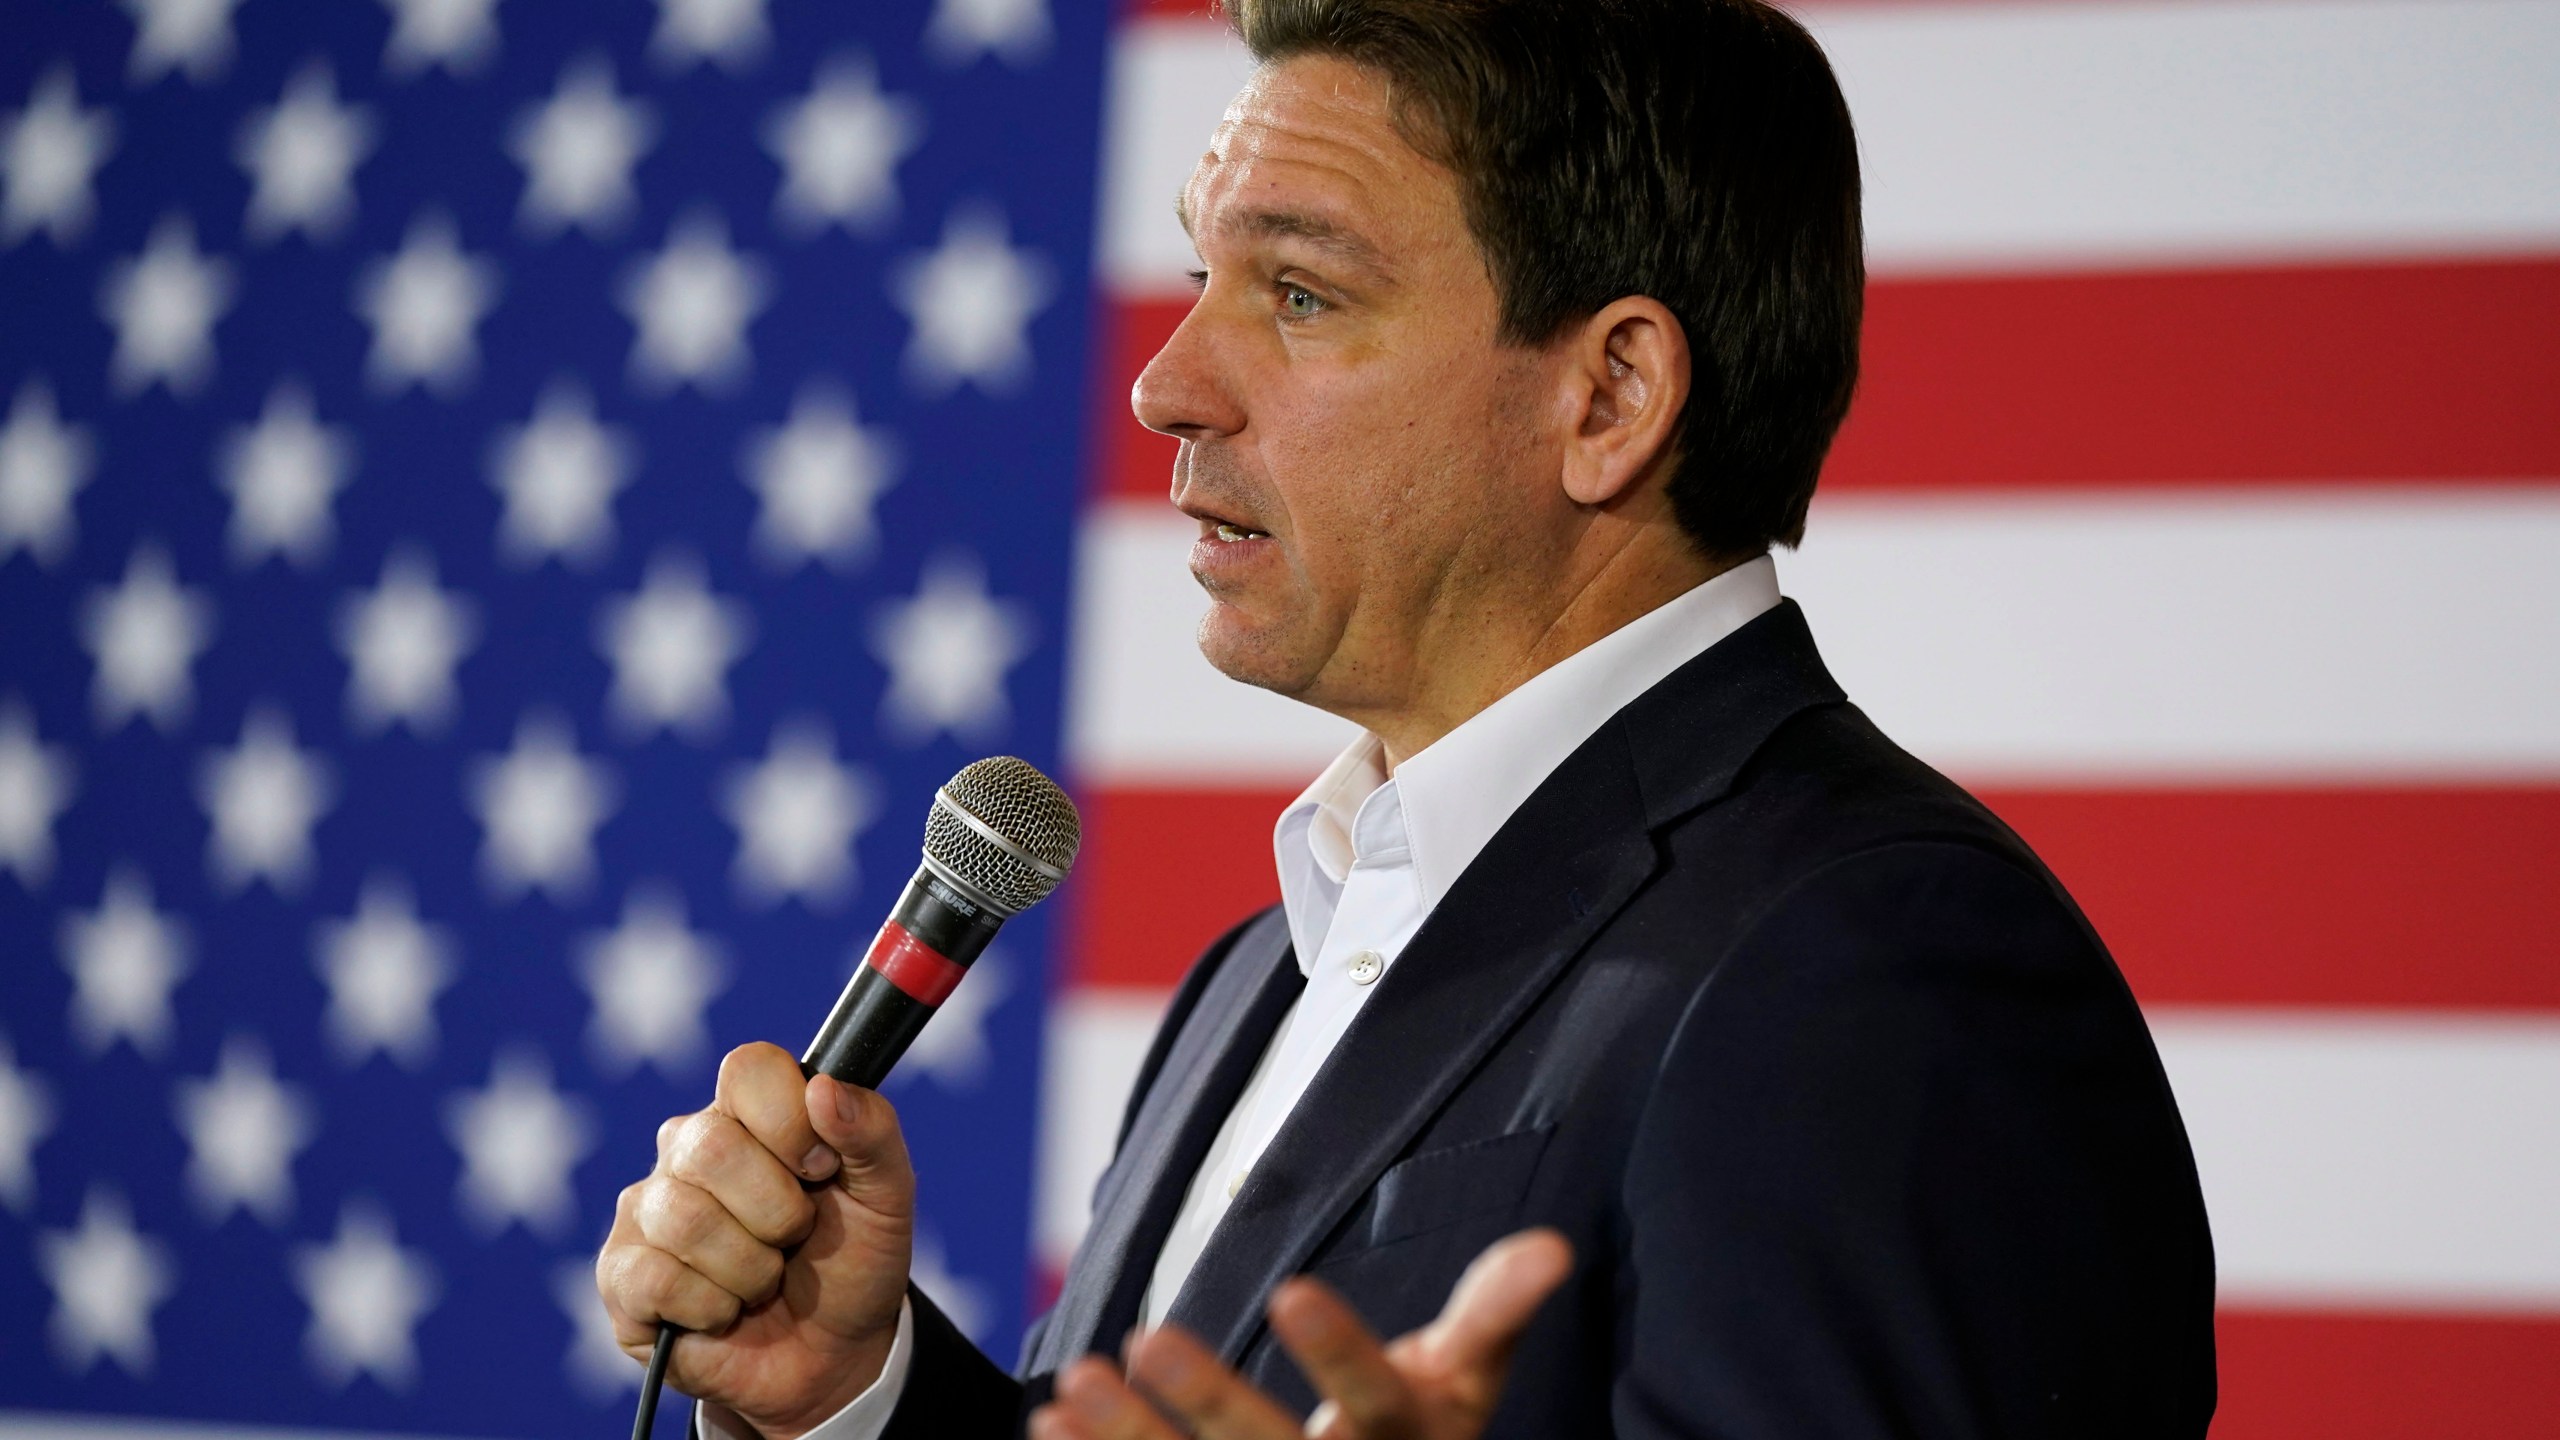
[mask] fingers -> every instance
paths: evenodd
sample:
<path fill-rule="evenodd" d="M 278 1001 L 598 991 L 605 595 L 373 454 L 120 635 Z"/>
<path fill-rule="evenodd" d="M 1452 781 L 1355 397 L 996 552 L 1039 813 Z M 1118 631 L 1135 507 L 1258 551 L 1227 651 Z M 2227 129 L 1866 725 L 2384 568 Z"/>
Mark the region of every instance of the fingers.
<path fill-rule="evenodd" d="M 1088 1356 L 1069 1365 L 1058 1376 L 1055 1401 L 1035 1412 L 1027 1429 L 1032 1440 L 1181 1440 L 1181 1433 L 1137 1395 L 1106 1362 Z"/>
<path fill-rule="evenodd" d="M 674 1178 L 706 1193 L 739 1222 L 746 1232 L 770 1247 L 789 1247 L 806 1237 L 816 1210 L 796 1175 L 738 1121 L 715 1109 L 671 1121 L 660 1133 L 661 1156 L 656 1178 Z"/>
<path fill-rule="evenodd" d="M 627 1353 L 645 1361 L 663 1322 L 701 1333 L 721 1333 L 735 1320 L 742 1307 L 738 1297 L 663 1251 L 639 1244 L 609 1244 L 597 1257 L 597 1286 L 613 1324 L 617 1344 Z"/>
<path fill-rule="evenodd" d="M 1353 1434 L 1386 1436 L 1419 1433 L 1415 1396 L 1383 1347 L 1347 1303 L 1321 1282 L 1301 1277 L 1285 1283 L 1275 1292 L 1268 1311 L 1274 1332 L 1328 1404 L 1328 1412 L 1311 1419 L 1305 1433 L 1320 1436 L 1340 1420 L 1349 1422 Z"/>
<path fill-rule="evenodd" d="M 1515 1343 L 1544 1300 L 1571 1274 L 1572 1247 L 1554 1230 L 1536 1229 L 1510 1235 L 1484 1250 L 1462 1275 L 1439 1317 L 1415 1336 L 1425 1359 L 1445 1372 L 1473 1372 L 1498 1385 Z"/>
<path fill-rule="evenodd" d="M 643 1240 L 710 1280 L 747 1305 L 771 1298 L 781 1284 L 786 1260 L 783 1251 L 756 1238 L 720 1202 L 698 1186 L 662 1176 L 639 1186 L 633 1214 Z"/>
<path fill-rule="evenodd" d="M 806 1180 L 824 1180 L 834 1173 L 838 1162 L 836 1150 L 822 1141 L 812 1125 L 804 1097 L 804 1078 L 796 1060 L 778 1046 L 760 1042 L 737 1047 L 724 1057 L 719 1071 L 713 1109 L 733 1118 L 784 1165 Z"/>
<path fill-rule="evenodd" d="M 1298 1420 L 1250 1384 L 1227 1369 L 1205 1345 L 1178 1328 L 1162 1327 L 1138 1337 L 1129 1347 L 1127 1391 L 1131 1386 L 1174 1412 L 1200 1440 L 1299 1440 L 1303 1433 Z M 1096 1430 L 1102 1440 L 1122 1440 L 1123 1431 Z M 1155 1432 L 1137 1429 L 1126 1431 L 1127 1440 L 1151 1437 Z M 1119 1384 L 1104 1365 L 1100 1374 Z"/>
<path fill-rule="evenodd" d="M 807 1080 L 804 1089 L 804 1110 L 815 1127 L 815 1135 L 835 1152 L 840 1166 L 837 1175 L 838 1186 L 869 1210 L 901 1218 L 912 1211 L 914 1188 L 912 1167 L 893 1105 L 876 1093 L 820 1075 Z"/>

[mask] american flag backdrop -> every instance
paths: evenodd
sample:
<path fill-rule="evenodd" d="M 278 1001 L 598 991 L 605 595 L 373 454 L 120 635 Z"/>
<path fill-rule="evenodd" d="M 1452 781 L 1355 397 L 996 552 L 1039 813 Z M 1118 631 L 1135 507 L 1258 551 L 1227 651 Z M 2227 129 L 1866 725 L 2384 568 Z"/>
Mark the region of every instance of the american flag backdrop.
<path fill-rule="evenodd" d="M 0 2 L 0 1413 L 0 1434 L 56 1434 L 32 1414 L 89 1413 L 382 1432 L 529 1437 L 622 1433 L 639 1369 L 609 1347 L 588 1269 L 620 1186 L 646 1172 L 658 1119 L 705 1103 L 719 1053 L 743 1039 L 806 1040 L 915 863 L 930 792 L 970 758 L 1008 751 L 1055 768 L 1086 366 L 1093 179 L 1107 16 L 1041 0 L 557 4 L 548 0 Z M 892 1081 L 926 1175 L 926 1282 L 994 1349 L 1021 1331 L 1049 916 L 1013 924 Z"/>
<path fill-rule="evenodd" d="M 2225 1440 L 2560 1437 L 2560 4 L 2539 0 L 1812 0 L 1795 7 L 1831 53 L 1860 132 L 1871 270 L 1862 385 L 1800 550 L 1777 561 L 1845 688 L 1892 736 L 1983 793 L 2075 890 L 2149 1011 L 2198 1153 L 2219 1256 Z M 1184 312 L 1188 250 L 1167 203 L 1248 64 L 1198 4 L 1167 0 L 1125 14 L 1113 36 L 1096 269 L 1102 290 L 1095 488 L 1082 516 L 1066 743 L 1091 835 L 1069 909 L 1068 983 L 1052 1012 L 1039 1243 L 1052 1268 L 1068 1253 L 1142 1043 L 1179 968 L 1233 916 L 1275 897 L 1269 826 L 1343 738 L 1325 718 L 1217 680 L 1188 644 L 1201 603 L 1181 567 L 1191 525 L 1162 504 L 1171 445 L 1125 422 L 1127 385 Z"/>
<path fill-rule="evenodd" d="M 1168 989 L 1201 942 L 1273 894 L 1269 823 L 1343 738 L 1331 721 L 1217 679 L 1190 648 L 1189 525 L 1162 504 L 1170 446 L 1127 419 L 1127 385 L 1187 303 L 1171 197 L 1248 63 L 1193 0 L 622 0 L 0 1 L 0 1435 L 86 1436 L 74 1413 L 357 1433 L 616 1434 L 637 1370 L 599 1342 L 586 1258 L 661 1116 L 699 1104 L 728 1044 L 803 1038 L 909 868 L 929 790 L 969 757 L 1004 750 L 1062 769 L 1086 809 L 1087 852 L 1059 900 L 1015 923 L 892 1083 L 924 1176 L 925 1283 L 1002 1356 L 1074 1243 L 1131 1074 Z M 1865 152 L 1872 283 L 1863 387 L 1802 550 L 1779 561 L 1847 688 L 1897 738 L 1983 791 L 2074 887 L 2150 1011 L 2198 1148 L 2220 1257 L 2226 1438 L 2560 1435 L 2560 4 L 2552 0 L 1830 0 L 1803 8 L 1843 76 Z"/>

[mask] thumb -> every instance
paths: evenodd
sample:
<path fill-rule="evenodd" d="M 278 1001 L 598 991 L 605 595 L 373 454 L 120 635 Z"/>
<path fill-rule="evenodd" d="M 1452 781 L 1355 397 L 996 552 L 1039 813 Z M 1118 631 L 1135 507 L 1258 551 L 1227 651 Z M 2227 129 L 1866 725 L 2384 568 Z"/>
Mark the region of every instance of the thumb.
<path fill-rule="evenodd" d="M 914 1175 L 894 1106 L 879 1093 L 820 1075 L 810 1078 L 805 1090 L 806 1107 L 818 1139 L 836 1151 L 842 1162 L 834 1179 L 835 1186 L 867 1209 L 903 1217 L 913 1209 Z"/>
<path fill-rule="evenodd" d="M 1440 1315 L 1416 1337 L 1425 1353 L 1444 1374 L 1475 1372 L 1496 1380 L 1507 1367 L 1512 1347 L 1544 1301 L 1570 1275 L 1573 1259 L 1571 1246 L 1557 1231 L 1542 1228 L 1516 1233 L 1485 1249 L 1463 1274 Z"/>

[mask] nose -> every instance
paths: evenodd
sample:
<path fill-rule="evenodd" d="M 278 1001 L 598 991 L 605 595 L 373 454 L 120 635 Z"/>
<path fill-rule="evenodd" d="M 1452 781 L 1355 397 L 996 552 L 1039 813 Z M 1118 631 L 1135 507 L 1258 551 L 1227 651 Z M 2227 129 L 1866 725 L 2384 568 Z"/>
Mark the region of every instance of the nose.
<path fill-rule="evenodd" d="M 1131 399 L 1134 416 L 1148 429 L 1189 441 L 1232 435 L 1244 428 L 1244 415 L 1223 366 L 1210 303 L 1206 298 L 1196 303 L 1134 382 Z"/>

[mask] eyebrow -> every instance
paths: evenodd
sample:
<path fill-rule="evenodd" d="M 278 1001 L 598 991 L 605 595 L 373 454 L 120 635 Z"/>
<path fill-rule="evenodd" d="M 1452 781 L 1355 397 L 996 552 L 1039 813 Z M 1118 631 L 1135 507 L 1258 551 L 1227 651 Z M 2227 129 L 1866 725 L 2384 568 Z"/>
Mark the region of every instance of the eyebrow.
<path fill-rule="evenodd" d="M 1392 272 L 1383 254 L 1365 238 L 1327 219 L 1304 211 L 1261 209 L 1230 213 L 1222 228 L 1258 236 L 1288 238 L 1304 241 L 1344 261 L 1384 278 Z M 1187 235 L 1195 234 L 1186 195 L 1176 195 L 1174 210 Z"/>

